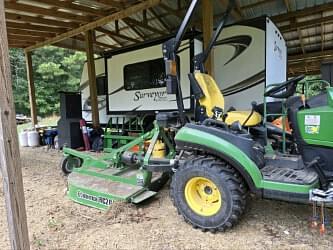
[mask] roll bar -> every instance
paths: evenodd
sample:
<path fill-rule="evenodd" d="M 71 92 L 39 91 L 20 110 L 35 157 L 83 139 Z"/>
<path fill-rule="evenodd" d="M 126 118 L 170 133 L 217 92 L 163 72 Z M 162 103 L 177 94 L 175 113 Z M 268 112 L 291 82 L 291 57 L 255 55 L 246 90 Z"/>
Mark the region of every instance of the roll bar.
<path fill-rule="evenodd" d="M 179 74 L 179 64 L 177 61 L 177 53 L 195 10 L 199 3 L 199 0 L 192 0 L 192 1 L 183 20 L 175 37 L 170 39 L 163 44 L 163 55 L 165 63 L 166 82 L 167 90 L 167 94 L 175 94 L 181 123 L 183 126 L 186 122 L 186 118 L 184 112 L 184 106 Z M 230 0 L 226 11 L 223 15 L 218 27 L 214 33 L 206 49 L 201 53 L 194 57 L 194 65 L 196 70 L 205 71 L 204 67 L 204 63 L 207 59 L 217 39 L 224 27 L 230 13 L 234 5 L 234 0 Z"/>

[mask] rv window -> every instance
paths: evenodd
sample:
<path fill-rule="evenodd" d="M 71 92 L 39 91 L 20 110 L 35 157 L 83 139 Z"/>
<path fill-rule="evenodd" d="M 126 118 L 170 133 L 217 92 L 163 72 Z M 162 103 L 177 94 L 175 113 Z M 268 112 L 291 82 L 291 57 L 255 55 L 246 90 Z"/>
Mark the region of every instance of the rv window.
<path fill-rule="evenodd" d="M 96 77 L 97 93 L 98 96 L 107 95 L 107 81 L 106 76 L 102 75 L 104 76 L 98 76 Z"/>
<path fill-rule="evenodd" d="M 156 59 L 132 64 L 125 65 L 123 70 L 124 76 L 124 86 L 125 90 L 137 90 L 155 88 L 165 87 L 165 69 L 164 62 L 163 58 Z"/>

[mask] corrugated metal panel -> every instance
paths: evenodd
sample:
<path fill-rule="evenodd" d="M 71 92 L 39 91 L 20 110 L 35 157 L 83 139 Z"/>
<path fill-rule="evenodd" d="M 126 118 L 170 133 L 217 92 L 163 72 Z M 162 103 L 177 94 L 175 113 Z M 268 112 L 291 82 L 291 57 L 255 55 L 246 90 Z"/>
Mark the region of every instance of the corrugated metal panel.
<path fill-rule="evenodd" d="M 287 42 L 288 50 L 289 55 L 296 55 L 333 48 L 333 0 L 288 0 L 288 8 L 283 0 L 237 0 L 238 6 L 242 14 L 242 19 L 245 20 L 265 15 L 274 16 L 287 13 L 288 11 L 293 13 L 297 11 L 328 3 L 332 4 L 332 8 L 321 12 L 313 13 L 288 19 L 279 19 L 283 20 L 277 23 L 278 27 L 283 27 L 283 35 Z M 142 25 L 131 25 L 130 22 L 119 20 L 119 34 L 124 37 L 106 35 L 96 30 L 96 37 L 98 42 L 108 45 L 104 49 L 111 46 L 126 46 L 132 44 L 136 41 L 140 41 L 147 40 L 162 36 L 164 31 L 166 35 L 177 30 L 182 20 L 188 6 L 192 0 L 183 0 L 179 1 L 171 0 L 165 0 L 161 3 L 169 7 L 155 6 L 153 10 L 155 14 L 150 10 L 146 11 L 148 24 L 152 29 L 147 28 Z M 85 0 L 75 0 L 70 3 L 84 6 L 95 10 L 108 11 L 112 14 L 117 8 L 103 1 Z M 224 1 L 214 0 L 213 5 L 215 20 L 215 24 L 217 24 L 219 15 L 225 10 Z M 51 9 L 52 5 L 26 0 L 18 0 L 17 2 L 44 8 Z M 197 28 L 201 27 L 201 7 L 199 6 L 191 23 Z M 23 11 L 6 10 L 6 12 L 37 17 L 38 15 Z M 143 24 L 143 11 L 129 17 Z M 115 21 L 103 26 L 103 28 L 109 31 L 115 32 Z M 119 0 L 118 3 L 126 5 L 142 2 L 138 0 Z M 64 13 L 70 13 L 71 11 L 65 8 L 55 8 Z M 49 19 L 58 19 L 57 17 L 44 16 L 40 16 Z M 85 16 L 82 12 L 78 10 L 74 14 Z M 321 23 L 320 18 L 326 18 L 326 23 Z M 20 20 L 12 20 L 12 22 L 26 23 Z M 233 22 L 236 17 L 231 17 L 229 21 Z M 63 18 L 59 18 L 62 21 L 70 21 Z M 169 13 L 168 9 L 174 10 Z M 98 17 L 96 15 L 93 19 Z M 130 40 L 126 39 L 127 36 Z"/>

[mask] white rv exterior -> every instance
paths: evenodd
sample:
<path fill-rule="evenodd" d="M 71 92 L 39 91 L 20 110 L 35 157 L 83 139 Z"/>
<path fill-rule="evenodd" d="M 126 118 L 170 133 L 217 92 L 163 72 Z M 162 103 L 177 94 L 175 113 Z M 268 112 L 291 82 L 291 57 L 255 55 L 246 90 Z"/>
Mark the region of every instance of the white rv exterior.
<path fill-rule="evenodd" d="M 259 103 L 263 102 L 263 95 L 265 86 L 272 84 L 286 81 L 287 75 L 287 50 L 286 43 L 281 33 L 272 21 L 267 17 L 262 17 L 226 27 L 222 32 L 213 51 L 214 55 L 214 64 L 215 80 L 219 85 L 225 98 L 225 102 L 226 108 L 232 106 L 237 109 L 250 109 L 252 100 Z"/>
<path fill-rule="evenodd" d="M 123 52 L 118 52 L 113 55 L 95 60 L 96 76 L 98 89 L 102 89 L 103 79 L 107 82 L 105 91 L 100 91 L 100 95 L 98 95 L 99 111 L 100 122 L 105 125 L 111 117 L 138 114 L 144 115 L 148 113 L 154 114 L 155 111 L 162 111 L 177 110 L 176 96 L 167 94 L 164 80 L 165 76 L 165 69 L 162 51 L 162 42 L 153 45 Z M 189 110 L 193 108 L 193 102 L 191 99 L 191 91 L 188 73 L 191 72 L 191 58 L 196 54 L 202 52 L 202 45 L 201 41 L 194 39 L 186 39 L 182 43 L 178 56 L 180 61 L 180 78 L 184 101 L 185 109 Z M 87 66 L 85 63 L 81 79 L 80 90 L 82 94 L 82 115 L 85 120 L 91 122 L 91 116 L 90 95 L 89 91 Z"/>
<path fill-rule="evenodd" d="M 226 27 L 222 32 L 213 50 L 214 56 L 214 77 L 219 85 L 225 98 L 225 108 L 227 109 L 232 106 L 238 109 L 247 110 L 251 109 L 251 102 L 256 101 L 260 104 L 263 100 L 264 87 L 268 85 L 285 81 L 287 76 L 287 50 L 285 41 L 274 23 L 268 17 L 263 17 Z M 177 109 L 175 95 L 167 95 L 164 80 L 164 62 L 162 58 L 162 42 L 135 49 L 120 50 L 108 57 L 95 59 L 97 81 L 100 95 L 98 95 L 100 123 L 107 123 L 110 117 L 138 114 L 144 114 Z M 183 41 L 181 51 L 178 55 L 180 62 L 180 80 L 183 93 L 185 110 L 192 110 L 194 101 L 191 96 L 191 90 L 188 75 L 191 70 L 191 60 L 194 55 L 202 51 L 202 42 L 196 39 L 188 39 Z M 85 63 L 81 81 L 83 116 L 87 121 L 91 121 L 91 111 L 89 99 L 88 77 L 86 64 Z M 105 89 L 103 92 L 103 78 L 105 83 Z"/>
<path fill-rule="evenodd" d="M 90 100 L 90 93 L 89 89 L 88 76 L 87 63 L 85 63 L 83 69 L 82 75 L 81 77 L 80 88 L 82 100 L 82 118 L 90 122 L 92 121 L 91 107 Z M 100 122 L 105 125 L 108 121 L 107 110 L 107 104 L 106 97 L 107 99 L 106 93 L 102 94 L 98 92 L 98 103 Z M 95 66 L 96 78 L 98 84 L 98 80 L 107 78 L 106 77 L 105 70 L 105 60 L 104 58 L 100 58 L 95 60 Z"/>
<path fill-rule="evenodd" d="M 162 55 L 162 44 L 152 46 L 114 56 L 107 60 L 108 80 L 109 96 L 108 94 L 109 113 L 124 112 L 139 112 L 171 110 L 177 110 L 176 98 L 175 95 L 168 95 L 166 89 L 165 80 L 165 70 L 164 61 Z M 191 109 L 191 92 L 188 74 L 191 70 L 190 66 L 191 62 L 190 45 L 190 41 L 186 40 L 182 42 L 181 51 L 178 55 L 180 62 L 180 79 L 184 101 L 184 106 L 187 110 Z M 187 49 L 182 50 L 182 47 Z M 199 53 L 197 51 L 193 53 Z"/>

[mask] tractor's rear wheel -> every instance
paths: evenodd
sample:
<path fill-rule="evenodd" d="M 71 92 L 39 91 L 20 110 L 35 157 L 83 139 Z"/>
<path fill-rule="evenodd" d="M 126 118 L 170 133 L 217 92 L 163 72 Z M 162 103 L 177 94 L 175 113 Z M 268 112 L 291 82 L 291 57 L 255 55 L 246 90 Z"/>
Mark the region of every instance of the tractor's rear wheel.
<path fill-rule="evenodd" d="M 202 156 L 189 160 L 182 164 L 172 178 L 170 193 L 174 204 L 180 214 L 184 217 L 185 221 L 193 225 L 193 227 L 202 229 L 204 231 L 223 231 L 235 225 L 244 211 L 246 203 L 246 186 L 244 181 L 235 169 L 227 163 L 213 157 Z"/>

